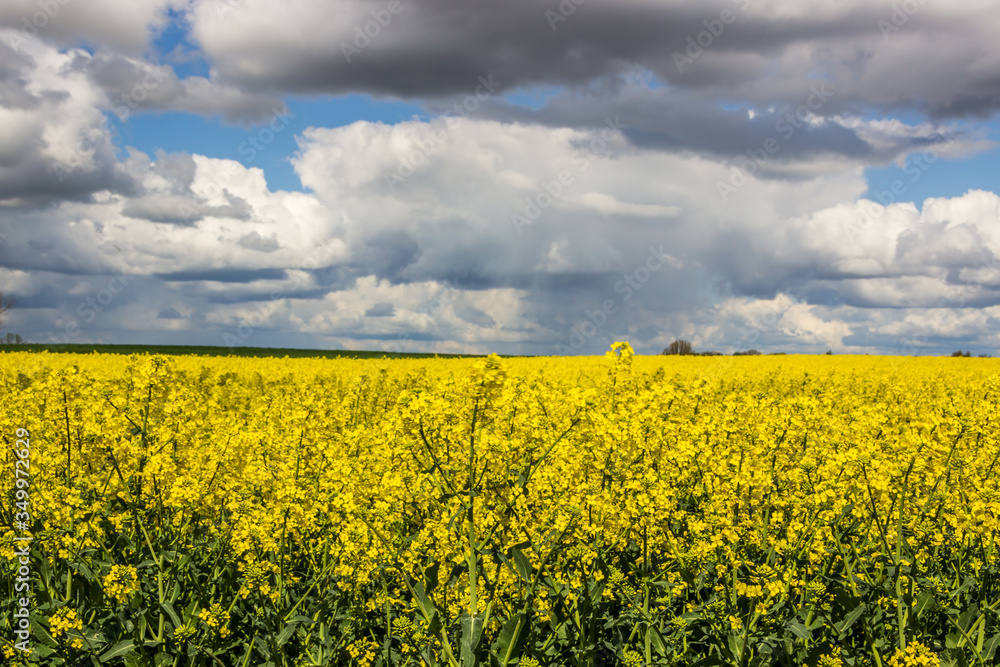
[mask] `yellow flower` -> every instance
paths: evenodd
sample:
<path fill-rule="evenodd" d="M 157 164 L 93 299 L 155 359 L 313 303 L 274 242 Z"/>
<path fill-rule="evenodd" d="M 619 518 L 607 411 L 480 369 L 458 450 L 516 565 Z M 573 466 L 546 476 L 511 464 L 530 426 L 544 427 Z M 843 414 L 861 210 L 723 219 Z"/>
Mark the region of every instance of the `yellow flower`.
<path fill-rule="evenodd" d="M 76 609 L 65 607 L 58 610 L 49 618 L 50 632 L 53 638 L 58 639 L 64 634 L 71 630 L 82 630 L 83 624 L 82 619 L 78 618 Z"/>
<path fill-rule="evenodd" d="M 105 593 L 113 599 L 121 603 L 126 602 L 134 592 L 138 591 L 138 580 L 137 571 L 134 566 L 112 565 L 109 574 L 105 576 L 103 580 Z"/>
<path fill-rule="evenodd" d="M 359 667 L 370 667 L 373 663 L 376 656 L 379 645 L 375 642 L 369 639 L 360 639 L 347 646 L 347 652 Z"/>
<path fill-rule="evenodd" d="M 204 609 L 199 612 L 198 616 L 209 628 L 213 632 L 224 638 L 230 634 L 230 630 L 227 626 L 230 619 L 230 615 L 228 611 L 224 610 L 219 603 L 215 603 L 208 609 Z"/>
<path fill-rule="evenodd" d="M 890 667 L 940 667 L 941 662 L 937 655 L 924 645 L 918 642 L 913 642 L 908 644 L 905 650 L 901 650 L 897 648 L 895 653 L 889 660 Z"/>

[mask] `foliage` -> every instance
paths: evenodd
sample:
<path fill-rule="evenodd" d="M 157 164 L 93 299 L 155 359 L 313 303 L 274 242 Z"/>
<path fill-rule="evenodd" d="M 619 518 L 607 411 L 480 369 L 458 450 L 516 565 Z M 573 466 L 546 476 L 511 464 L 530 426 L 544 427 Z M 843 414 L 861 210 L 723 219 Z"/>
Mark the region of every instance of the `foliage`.
<path fill-rule="evenodd" d="M 1 431 L 10 450 L 17 426 L 31 431 L 34 597 L 31 660 L 41 664 L 445 666 L 724 665 L 878 665 L 995 665 L 1000 643 L 1000 559 L 997 554 L 1000 363 L 926 358 L 760 356 L 750 360 L 637 358 L 627 343 L 617 343 L 605 358 L 434 360 L 267 359 L 12 353 L 0 354 Z M 0 532 L 0 638 L 9 642 L 15 571 L 13 531 Z M 13 474 L 0 481 L 3 526 L 12 526 Z"/>
<path fill-rule="evenodd" d="M 694 348 L 690 342 L 685 340 L 675 340 L 669 344 L 669 346 L 663 350 L 662 355 L 691 355 L 695 354 Z"/>

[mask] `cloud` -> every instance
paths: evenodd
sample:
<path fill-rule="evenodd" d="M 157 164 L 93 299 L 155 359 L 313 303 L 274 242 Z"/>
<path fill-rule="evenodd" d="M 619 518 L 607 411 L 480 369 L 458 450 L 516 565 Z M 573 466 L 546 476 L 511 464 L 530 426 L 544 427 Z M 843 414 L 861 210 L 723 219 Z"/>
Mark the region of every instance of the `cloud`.
<path fill-rule="evenodd" d="M 378 302 L 364 312 L 366 317 L 391 317 L 395 314 L 395 310 L 393 304 L 389 302 Z"/>
<path fill-rule="evenodd" d="M 603 87 L 613 95 L 614 80 L 644 72 L 669 88 L 716 100 L 742 100 L 758 108 L 799 105 L 810 84 L 826 80 L 838 95 L 825 114 L 840 113 L 873 104 L 885 109 L 918 108 L 941 118 L 994 113 L 1000 88 L 1000 48 L 992 38 L 999 26 L 990 0 L 978 0 L 960 5 L 923 5 L 911 16 L 893 17 L 893 9 L 858 0 L 836 3 L 812 0 L 790 7 L 775 0 L 716 0 L 695 5 L 677 0 L 656 3 L 644 0 L 576 6 L 571 13 L 554 0 L 542 3 L 489 0 L 460 8 L 445 0 L 402 2 L 391 15 L 384 0 L 356 0 L 330 5 L 299 0 L 278 4 L 261 0 L 245 0 L 230 11 L 220 13 L 218 0 L 199 0 L 190 9 L 193 35 L 218 68 L 220 77 L 247 89 L 330 94 L 357 92 L 408 98 L 466 95 L 480 76 L 491 72 L 509 89 L 537 86 Z"/>
<path fill-rule="evenodd" d="M 0 7 L 0 27 L 12 28 L 21 39 L 42 38 L 64 48 L 77 46 L 81 40 L 96 44 L 107 45 L 124 52 L 139 54 L 148 46 L 150 38 L 168 22 L 167 10 L 172 7 L 179 8 L 185 3 L 178 0 L 134 0 L 125 4 L 112 0 L 89 0 L 83 3 L 72 0 L 53 0 L 46 2 L 35 0 L 6 0 Z"/>
<path fill-rule="evenodd" d="M 418 349 L 498 349 L 523 352 L 598 351 L 617 338 L 654 350 L 683 335 L 715 349 L 772 346 L 792 350 L 868 350 L 885 343 L 917 308 L 996 308 L 1000 303 L 1000 197 L 984 190 L 925 202 L 922 209 L 903 203 L 886 206 L 860 198 L 868 186 L 854 167 L 795 181 L 751 177 L 729 202 L 721 200 L 713 184 L 732 170 L 725 161 L 637 149 L 619 135 L 584 131 L 470 119 L 457 122 L 356 123 L 339 128 L 306 129 L 293 164 L 310 193 L 271 192 L 259 169 L 201 156 L 133 153 L 123 165 L 136 191 L 19 214 L 22 221 L 0 248 L 0 264 L 27 275 L 18 288 L 39 320 L 44 312 L 69 312 L 88 292 L 58 296 L 70 275 L 86 275 L 91 295 L 116 269 L 137 277 L 152 318 L 169 319 L 177 331 L 200 329 L 264 342 L 283 331 L 313 345 L 383 345 L 406 340 Z M 769 309 L 779 311 L 757 341 L 740 346 L 743 327 Z M 158 214 L 185 206 L 197 214 L 181 222 Z M 385 177 L 421 155 L 401 183 Z M 170 309 L 186 314 L 184 320 L 159 316 Z M 138 304 L 115 301 L 135 314 Z M 976 340 L 992 339 L 984 328 Z"/>
<path fill-rule="evenodd" d="M 36 339 L 73 330 L 90 340 L 151 336 L 153 326 L 184 338 L 317 346 L 408 346 L 437 351 L 595 352 L 625 337 L 649 352 L 681 336 L 718 349 L 764 347 L 803 351 L 899 349 L 902 338 L 995 345 L 1000 292 L 1000 197 L 979 190 L 913 205 L 876 191 L 865 201 L 867 166 L 897 164 L 907 176 L 910 156 L 958 159 L 996 147 L 981 120 L 995 116 L 1000 98 L 998 19 L 986 0 L 951 6 L 924 4 L 904 15 L 857 0 L 836 3 L 721 0 L 699 4 L 637 0 L 608 4 L 486 0 L 467 7 L 436 0 L 350 0 L 332 5 L 302 0 L 144 0 L 101 19 L 69 2 L 35 22 L 38 3 L 13 0 L 0 11 L 0 116 L 0 277 L 22 304 L 11 323 Z M 330 96 L 359 93 L 423 103 L 431 120 L 310 127 L 301 133 L 291 163 L 306 192 L 272 191 L 262 170 L 196 154 L 119 151 L 111 139 L 139 114 L 178 110 L 247 124 L 284 112 L 289 95 Z M 188 40 L 160 58 L 151 39 L 168 28 L 188 31 Z M 517 103 L 531 90 L 545 92 L 537 104 Z M 203 64 L 206 76 L 178 75 Z M 104 297 L 115 278 L 127 287 Z"/>

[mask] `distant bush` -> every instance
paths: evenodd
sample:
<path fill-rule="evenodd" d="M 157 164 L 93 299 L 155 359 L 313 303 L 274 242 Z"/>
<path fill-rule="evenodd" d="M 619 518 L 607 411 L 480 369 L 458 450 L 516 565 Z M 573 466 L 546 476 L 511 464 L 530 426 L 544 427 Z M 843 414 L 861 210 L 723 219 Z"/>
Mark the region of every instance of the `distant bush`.
<path fill-rule="evenodd" d="M 661 353 L 665 355 L 691 355 L 695 354 L 694 348 L 690 342 L 685 340 L 675 340 Z"/>
<path fill-rule="evenodd" d="M 752 349 L 744 351 L 738 351 L 733 353 L 733 356 L 749 356 L 758 355 L 762 354 L 757 350 Z"/>

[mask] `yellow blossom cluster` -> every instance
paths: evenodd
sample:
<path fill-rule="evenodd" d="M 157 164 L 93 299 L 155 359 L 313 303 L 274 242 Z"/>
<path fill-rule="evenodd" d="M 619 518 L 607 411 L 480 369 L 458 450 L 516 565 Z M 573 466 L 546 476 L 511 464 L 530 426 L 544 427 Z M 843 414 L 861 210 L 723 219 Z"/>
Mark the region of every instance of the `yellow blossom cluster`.
<path fill-rule="evenodd" d="M 103 581 L 105 593 L 111 598 L 121 603 L 126 602 L 134 592 L 138 591 L 138 575 L 137 570 L 134 566 L 126 565 L 112 565 L 109 574 L 105 576 Z"/>
<path fill-rule="evenodd" d="M 230 618 L 229 612 L 221 607 L 220 603 L 214 603 L 210 608 L 201 610 L 197 616 L 209 627 L 209 629 L 225 639 L 230 633 L 228 626 Z"/>
<path fill-rule="evenodd" d="M 893 667 L 934 664 L 965 595 L 997 596 L 980 574 L 1000 567 L 996 538 L 1000 529 L 1000 361 L 989 359 L 767 356 L 755 357 L 641 357 L 626 343 L 616 343 L 606 356 L 593 358 L 377 359 L 312 359 L 28 353 L 0 353 L 1 433 L 30 430 L 37 551 L 51 563 L 80 563 L 115 544 L 117 562 L 140 564 L 144 590 L 200 544 L 221 545 L 211 559 L 191 557 L 219 570 L 205 599 L 184 599 L 176 609 L 206 608 L 197 616 L 219 638 L 254 612 L 228 614 L 233 604 L 274 608 L 296 596 L 337 595 L 352 641 L 329 642 L 358 665 L 371 665 L 384 638 L 447 649 L 476 595 L 484 608 L 551 628 L 585 608 L 602 605 L 650 630 L 646 650 L 680 649 L 717 632 L 723 651 L 768 628 L 788 651 L 824 632 L 871 658 L 873 633 L 897 623 L 904 606 L 911 631 L 918 613 L 930 638 L 879 658 Z M 113 564 L 102 582 L 108 599 L 134 605 L 140 574 L 134 565 Z M 50 617 L 53 636 L 81 628 L 69 609 Z M 13 531 L 0 533 L 0 559 L 14 559 Z M 490 619 L 482 646 L 498 638 L 504 619 Z M 171 635 L 184 642 L 195 633 L 187 618 Z M 0 497 L 13 497 L 13 475 L 0 479 Z M 999 630 L 983 610 L 982 633 L 988 638 Z M 768 609 L 789 615 L 771 629 Z M 882 647 L 904 643 L 893 627 Z M 280 618 L 302 616 L 292 601 Z M 829 646 L 802 651 L 812 662 Z M 852 626 L 840 625 L 853 609 Z"/>

